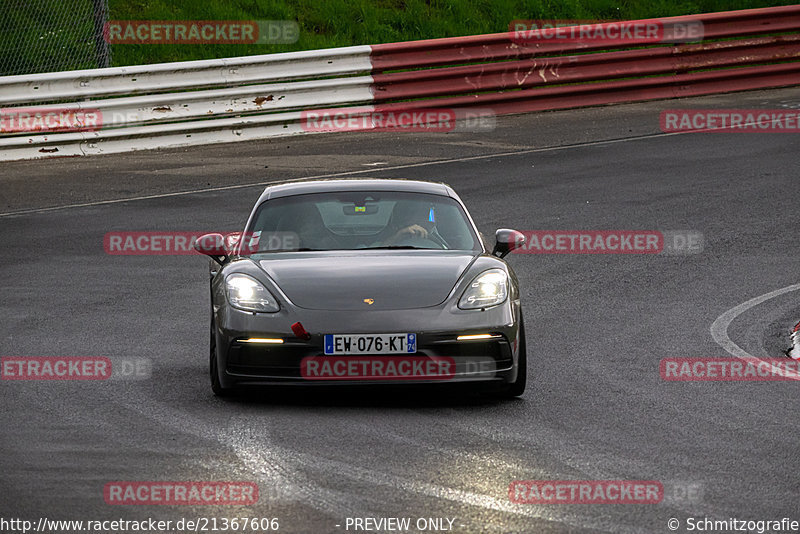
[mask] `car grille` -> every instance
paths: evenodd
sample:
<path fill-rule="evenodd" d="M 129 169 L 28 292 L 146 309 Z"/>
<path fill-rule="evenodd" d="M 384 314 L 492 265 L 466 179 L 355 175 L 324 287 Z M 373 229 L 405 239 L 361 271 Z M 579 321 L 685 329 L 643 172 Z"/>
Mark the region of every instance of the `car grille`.
<path fill-rule="evenodd" d="M 308 342 L 290 342 L 279 345 L 262 345 L 239 343 L 235 341 L 230 345 L 227 360 L 227 369 L 229 373 L 240 375 L 283 377 L 289 379 L 300 379 L 300 361 L 306 357 L 323 355 L 321 339 Z M 493 359 L 498 370 L 506 369 L 512 365 L 511 347 L 505 337 L 482 341 L 459 342 L 451 335 L 442 336 L 432 335 L 419 335 L 418 340 L 418 350 L 415 356 L 427 356 L 450 357 L 456 361 L 457 374 L 459 370 L 459 362 L 471 358 Z"/>

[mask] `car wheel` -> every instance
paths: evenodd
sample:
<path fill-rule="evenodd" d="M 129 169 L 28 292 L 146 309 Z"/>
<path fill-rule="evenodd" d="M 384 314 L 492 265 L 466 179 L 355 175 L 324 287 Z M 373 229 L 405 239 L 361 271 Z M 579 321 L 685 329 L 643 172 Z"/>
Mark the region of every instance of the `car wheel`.
<path fill-rule="evenodd" d="M 526 341 L 524 325 L 522 314 L 520 314 L 520 339 L 517 376 L 514 382 L 508 385 L 501 395 L 509 398 L 521 396 L 526 388 L 527 376 L 527 362 Z"/>
<path fill-rule="evenodd" d="M 214 326 L 212 321 L 210 340 L 210 346 L 209 369 L 210 374 L 211 388 L 215 396 L 221 397 L 228 396 L 232 393 L 232 389 L 223 387 L 220 381 L 218 361 L 216 347 L 216 337 L 214 333 Z"/>

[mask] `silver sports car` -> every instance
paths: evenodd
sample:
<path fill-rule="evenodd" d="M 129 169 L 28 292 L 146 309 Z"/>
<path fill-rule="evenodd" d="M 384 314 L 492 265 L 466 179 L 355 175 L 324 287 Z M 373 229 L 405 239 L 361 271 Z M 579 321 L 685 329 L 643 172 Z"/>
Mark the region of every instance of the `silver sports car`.
<path fill-rule="evenodd" d="M 267 187 L 254 206 L 243 233 L 226 235 L 208 234 L 196 240 L 195 249 L 211 258 L 210 376 L 213 393 L 222 396 L 238 386 L 254 385 L 385 384 L 389 383 L 430 384 L 458 383 L 495 390 L 506 396 L 521 396 L 526 386 L 526 342 L 517 277 L 502 257 L 524 243 L 524 236 L 515 230 L 499 229 L 492 252 L 487 251 L 466 208 L 451 187 L 440 183 L 387 179 L 342 179 L 286 182 Z"/>

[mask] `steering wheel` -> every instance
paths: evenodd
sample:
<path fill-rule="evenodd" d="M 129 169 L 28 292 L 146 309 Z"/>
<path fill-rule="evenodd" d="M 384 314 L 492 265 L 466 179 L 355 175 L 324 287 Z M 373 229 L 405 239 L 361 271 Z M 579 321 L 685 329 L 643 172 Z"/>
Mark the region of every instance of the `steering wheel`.
<path fill-rule="evenodd" d="M 438 229 L 434 226 L 428 233 L 428 239 L 438 244 L 445 250 L 449 249 L 449 246 L 442 236 L 439 234 Z"/>

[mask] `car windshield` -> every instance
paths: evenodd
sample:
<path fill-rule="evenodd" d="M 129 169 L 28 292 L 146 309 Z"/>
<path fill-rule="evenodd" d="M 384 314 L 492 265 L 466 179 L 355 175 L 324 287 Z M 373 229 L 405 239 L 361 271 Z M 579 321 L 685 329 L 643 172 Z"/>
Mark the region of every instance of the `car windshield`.
<path fill-rule="evenodd" d="M 241 251 L 242 255 L 294 251 L 384 249 L 480 250 L 480 243 L 466 214 L 459 203 L 450 197 L 421 193 L 381 191 L 365 192 L 316 193 L 284 197 L 268 200 L 259 205 L 245 236 Z"/>

